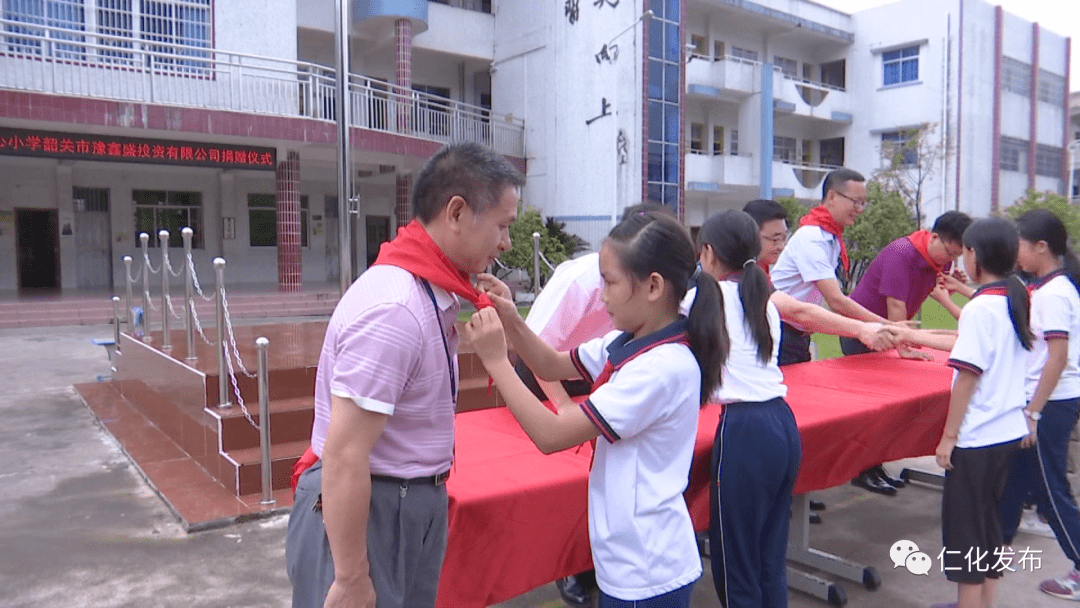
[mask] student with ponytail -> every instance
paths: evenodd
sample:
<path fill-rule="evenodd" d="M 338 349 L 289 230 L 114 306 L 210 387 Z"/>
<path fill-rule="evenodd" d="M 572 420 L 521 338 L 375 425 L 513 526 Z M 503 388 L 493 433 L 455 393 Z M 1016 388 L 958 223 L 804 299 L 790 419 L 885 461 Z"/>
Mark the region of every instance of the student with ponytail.
<path fill-rule="evenodd" d="M 974 221 L 963 234 L 963 258 L 966 272 L 980 287 L 962 311 L 948 365 L 956 370 L 947 417 L 936 453 L 937 462 L 946 472 L 942 501 L 943 570 L 949 580 L 958 584 L 958 608 L 992 607 L 996 582 L 1002 572 L 993 567 L 1004 544 L 1000 506 L 1010 463 L 1029 427 L 1025 417 L 1024 381 L 1028 349 L 1032 349 L 1033 337 L 1029 324 L 1029 300 L 1025 285 L 1013 272 L 1017 260 L 1018 232 L 1009 220 L 994 217 Z"/>
<path fill-rule="evenodd" d="M 1017 220 L 1020 237 L 1018 255 L 1019 267 L 1035 278 L 1031 300 L 1031 319 L 1035 337 L 1034 347 L 1029 355 L 1025 385 L 1027 401 L 1025 412 L 1030 433 L 1012 460 L 1001 508 L 1005 544 L 1010 544 L 1017 530 L 1024 500 L 1033 494 L 1039 512 L 1045 514 L 1062 550 L 1075 566 L 1065 576 L 1042 582 L 1039 587 L 1043 592 L 1065 599 L 1080 600 L 1080 514 L 1066 475 L 1069 440 L 1080 410 L 1080 292 L 1080 264 L 1067 245 L 1067 232 L 1061 220 L 1048 210 L 1038 209 L 1023 214 Z"/>
<path fill-rule="evenodd" d="M 701 564 L 689 513 L 684 498 L 695 443 L 699 409 L 718 385 L 729 347 L 718 285 L 703 274 L 688 318 L 680 314 L 680 303 L 695 278 L 696 254 L 685 228 L 667 213 L 646 212 L 624 218 L 610 233 L 600 249 L 599 263 L 604 285 L 601 298 L 617 330 L 567 352 L 556 352 L 528 328 L 511 302 L 492 294 L 496 310 L 484 309 L 475 314 L 463 332 L 488 371 L 515 418 L 540 450 L 549 454 L 597 438 L 589 482 L 588 511 L 591 548 L 600 593 L 599 607 L 689 607 L 693 584 L 701 576 Z M 507 359 L 506 335 L 527 365 L 543 380 L 552 381 L 581 377 L 592 382 L 592 393 L 580 406 L 550 411 L 526 388 Z"/>
<path fill-rule="evenodd" d="M 702 275 L 716 280 L 720 290 L 730 349 L 720 382 L 711 399 L 724 405 L 713 447 L 709 537 L 714 584 L 722 607 L 776 608 L 787 606 L 786 556 L 792 493 L 801 460 L 801 443 L 794 416 L 785 400 L 786 388 L 777 362 L 780 345 L 780 316 L 770 297 L 772 290 L 765 272 L 756 262 L 761 250 L 758 225 L 747 212 L 731 210 L 712 216 L 703 225 L 698 235 Z M 710 281 L 698 281 L 699 292 Z"/>

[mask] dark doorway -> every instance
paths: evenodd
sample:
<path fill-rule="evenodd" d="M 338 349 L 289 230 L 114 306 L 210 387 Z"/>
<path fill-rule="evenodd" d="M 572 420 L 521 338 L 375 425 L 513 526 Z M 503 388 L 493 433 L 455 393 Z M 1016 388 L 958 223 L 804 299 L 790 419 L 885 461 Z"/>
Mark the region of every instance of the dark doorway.
<path fill-rule="evenodd" d="M 366 216 L 366 239 L 367 267 L 371 266 L 377 258 L 381 244 L 390 240 L 390 218 L 387 216 Z"/>
<path fill-rule="evenodd" d="M 56 210 L 44 210 L 16 209 L 17 260 L 19 272 L 19 287 L 27 289 L 55 289 L 59 287 L 59 257 L 58 214 Z"/>

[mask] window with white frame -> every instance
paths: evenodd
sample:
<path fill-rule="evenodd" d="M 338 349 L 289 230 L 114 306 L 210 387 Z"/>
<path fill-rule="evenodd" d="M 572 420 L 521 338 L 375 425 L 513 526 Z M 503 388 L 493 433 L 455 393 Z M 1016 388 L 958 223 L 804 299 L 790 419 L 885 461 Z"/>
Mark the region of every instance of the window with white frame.
<path fill-rule="evenodd" d="M 918 133 L 915 129 L 881 132 L 881 153 L 886 162 L 897 166 L 910 167 L 918 165 Z"/>
<path fill-rule="evenodd" d="M 786 77 L 793 79 L 797 78 L 798 70 L 798 63 L 796 60 L 774 55 L 774 63 Z"/>
<path fill-rule="evenodd" d="M 788 162 L 794 162 L 796 158 L 796 142 L 795 138 L 778 136 L 774 136 L 774 150 L 773 159 Z"/>
<path fill-rule="evenodd" d="M 730 55 L 736 58 L 754 62 L 758 62 L 759 54 L 755 51 L 749 50 L 734 46 L 730 46 Z"/>
<path fill-rule="evenodd" d="M 169 247 L 183 247 L 182 232 L 183 227 L 190 227 L 194 232 L 192 245 L 194 249 L 203 249 L 202 198 L 201 192 L 142 190 L 132 190 L 132 196 L 134 205 L 135 225 L 135 234 L 146 233 L 150 236 L 149 245 L 156 248 L 158 244 L 157 233 L 161 230 L 169 231 Z"/>
<path fill-rule="evenodd" d="M 1063 106 L 1065 102 L 1065 90 L 1066 88 L 1064 76 L 1056 74 L 1040 69 L 1038 75 L 1038 100 L 1044 102 L 1052 104 L 1059 107 Z"/>
<path fill-rule="evenodd" d="M 3 18 L 20 24 L 7 24 L 4 28 L 4 43 L 9 51 L 21 53 L 46 54 L 56 58 L 85 60 L 88 53 L 96 53 L 105 62 L 142 66 L 142 61 L 135 58 L 136 49 L 147 51 L 153 68 L 187 73 L 208 69 L 213 37 L 213 19 L 212 0 L 3 0 Z M 88 36 L 95 36 L 99 46 L 91 51 L 84 45 Z M 53 44 L 42 46 L 43 40 L 51 40 Z"/>
<path fill-rule="evenodd" d="M 882 53 L 883 71 L 883 82 L 886 86 L 919 81 L 919 45 L 910 46 Z"/>
<path fill-rule="evenodd" d="M 1063 149 L 1059 147 L 1037 144 L 1035 163 L 1036 161 L 1035 173 L 1040 176 L 1056 178 L 1061 176 L 1063 163 Z"/>
<path fill-rule="evenodd" d="M 1027 172 L 1027 163 L 1028 141 L 1020 139 L 1002 136 L 1000 142 L 1000 158 L 999 165 L 1000 169 L 1010 171 L 1023 172 Z"/>
<path fill-rule="evenodd" d="M 250 247 L 277 247 L 277 202 L 275 194 L 253 193 L 248 195 L 249 243 Z M 309 211 L 307 195 L 301 195 L 299 212 L 300 218 L 300 244 L 302 248 L 308 247 L 308 219 Z"/>
<path fill-rule="evenodd" d="M 1031 65 L 1009 57 L 1002 57 L 1002 71 L 1001 86 L 1003 91 L 1015 93 L 1024 97 L 1031 97 Z"/>

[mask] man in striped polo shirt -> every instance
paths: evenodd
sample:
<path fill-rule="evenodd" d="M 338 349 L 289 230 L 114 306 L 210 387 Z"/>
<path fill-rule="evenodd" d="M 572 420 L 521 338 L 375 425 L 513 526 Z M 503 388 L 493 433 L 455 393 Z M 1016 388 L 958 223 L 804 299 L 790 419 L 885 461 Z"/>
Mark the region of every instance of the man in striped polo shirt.
<path fill-rule="evenodd" d="M 460 144 L 445 148 L 428 161 L 417 177 L 413 195 L 415 220 L 381 250 L 378 260 L 345 292 L 328 325 L 316 376 L 312 451 L 320 459 L 300 476 L 289 524 L 286 559 L 293 590 L 293 606 L 306 608 L 354 606 L 388 608 L 434 606 L 447 538 L 447 496 L 444 483 L 452 464 L 457 390 L 458 294 L 481 306 L 485 299 L 469 283 L 469 274 L 482 273 L 510 244 L 508 227 L 516 216 L 523 177 L 507 160 L 479 144 Z"/>

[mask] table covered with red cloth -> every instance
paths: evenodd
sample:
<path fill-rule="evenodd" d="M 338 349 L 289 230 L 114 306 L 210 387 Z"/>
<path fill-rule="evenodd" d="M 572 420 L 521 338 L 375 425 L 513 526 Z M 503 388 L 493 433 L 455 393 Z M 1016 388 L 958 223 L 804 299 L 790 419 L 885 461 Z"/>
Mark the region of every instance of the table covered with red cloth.
<path fill-rule="evenodd" d="M 544 456 L 525 435 L 506 407 L 457 415 L 455 462 L 448 484 L 449 499 L 449 532 L 447 552 L 441 575 L 438 606 L 447 608 L 482 607 L 503 601 L 561 577 L 592 568 L 587 525 L 587 479 L 592 446 L 587 445 Z M 892 352 L 822 360 L 783 368 L 790 403 L 801 434 L 803 455 L 795 492 L 802 493 L 844 484 L 870 465 L 909 457 L 933 454 L 941 435 L 947 411 L 952 371 L 944 365 L 944 352 L 931 362 L 901 359 Z M 709 515 L 709 457 L 721 407 L 712 403 L 701 409 L 694 460 L 686 497 L 696 530 L 706 529 Z"/>

